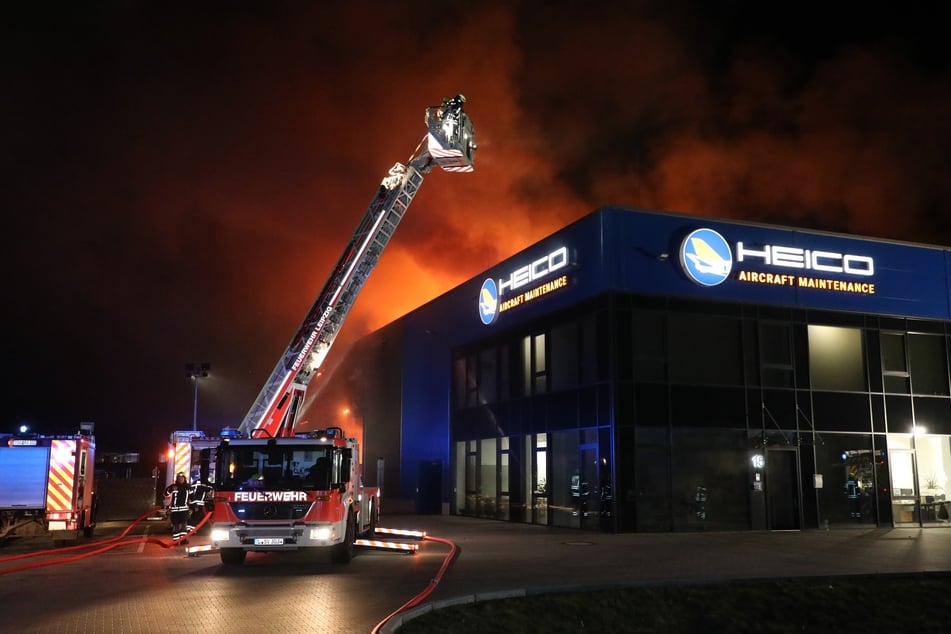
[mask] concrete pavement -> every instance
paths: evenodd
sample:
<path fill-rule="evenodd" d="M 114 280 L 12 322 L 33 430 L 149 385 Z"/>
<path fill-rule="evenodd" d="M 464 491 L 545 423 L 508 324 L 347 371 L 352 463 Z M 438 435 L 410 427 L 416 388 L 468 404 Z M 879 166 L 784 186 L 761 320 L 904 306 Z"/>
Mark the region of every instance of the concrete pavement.
<path fill-rule="evenodd" d="M 222 567 L 215 554 L 191 559 L 180 550 L 145 546 L 127 547 L 77 562 L 0 576 L 0 597 L 7 629 L 30 633 L 99 632 L 232 632 L 246 622 L 263 623 L 274 631 L 369 633 L 382 619 L 425 589 L 451 548 L 429 539 L 414 556 L 364 551 L 345 567 L 293 554 L 252 554 L 244 567 Z M 724 580 L 951 571 L 951 529 L 834 529 L 830 531 L 631 534 L 615 535 L 450 516 L 383 515 L 382 526 L 425 530 L 429 535 L 451 541 L 461 550 L 447 574 L 418 608 L 388 621 L 385 632 L 418 613 L 459 603 L 564 590 L 590 590 L 622 585 L 692 583 Z M 53 545 L 12 541 L 0 553 L 4 556 Z M 189 606 L 188 628 L 168 624 L 166 616 L 180 612 L 182 600 Z M 150 522 L 137 531 L 168 539 L 168 526 L 163 522 Z M 124 524 L 102 525 L 101 537 L 117 533 Z"/>
<path fill-rule="evenodd" d="M 420 606 L 391 620 L 384 631 L 393 631 L 405 620 L 427 611 L 454 604 L 544 592 L 597 589 L 621 585 L 691 583 L 727 580 L 951 571 L 951 528 L 899 529 L 862 528 L 821 531 L 634 534 L 605 534 L 449 516 L 401 516 L 383 520 L 385 526 L 421 529 L 434 536 L 450 540 L 462 549 L 452 567 L 433 593 Z M 448 546 L 426 544 L 428 549 Z"/>

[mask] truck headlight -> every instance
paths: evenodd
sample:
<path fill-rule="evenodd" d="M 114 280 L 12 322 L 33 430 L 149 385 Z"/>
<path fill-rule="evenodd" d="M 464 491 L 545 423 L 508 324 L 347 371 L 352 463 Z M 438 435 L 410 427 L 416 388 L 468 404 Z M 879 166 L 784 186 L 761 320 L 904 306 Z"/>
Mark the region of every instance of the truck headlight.
<path fill-rule="evenodd" d="M 315 540 L 326 540 L 330 539 L 331 535 L 331 527 L 317 527 L 310 530 L 310 539 Z"/>
<path fill-rule="evenodd" d="M 214 542 L 227 542 L 230 536 L 230 532 L 226 529 L 222 529 L 212 529 L 211 534 L 211 540 Z"/>

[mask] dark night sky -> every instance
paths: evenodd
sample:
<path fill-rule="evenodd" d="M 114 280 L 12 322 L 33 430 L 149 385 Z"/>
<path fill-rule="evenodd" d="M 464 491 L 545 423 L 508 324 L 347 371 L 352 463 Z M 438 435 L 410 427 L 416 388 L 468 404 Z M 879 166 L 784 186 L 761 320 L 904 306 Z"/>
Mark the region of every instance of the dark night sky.
<path fill-rule="evenodd" d="M 424 133 L 423 110 L 450 95 L 465 93 L 479 146 L 474 174 L 431 173 L 355 307 L 327 363 L 344 356 L 349 343 L 598 207 L 613 204 L 791 225 L 943 245 L 951 244 L 951 57 L 947 35 L 951 14 L 945 2 L 882 3 L 608 2 L 421 2 L 292 3 L 288 2 L 94 3 L 5 15 L 2 22 L 4 69 L 1 108 L 4 186 L 4 368 L 0 432 L 26 421 L 42 432 L 72 432 L 80 421 L 95 421 L 100 448 L 157 454 L 171 430 L 191 428 L 193 392 L 182 366 L 189 361 L 211 361 L 213 374 L 199 385 L 199 427 L 211 431 L 240 422 L 323 283 L 389 166 L 407 159 Z"/>

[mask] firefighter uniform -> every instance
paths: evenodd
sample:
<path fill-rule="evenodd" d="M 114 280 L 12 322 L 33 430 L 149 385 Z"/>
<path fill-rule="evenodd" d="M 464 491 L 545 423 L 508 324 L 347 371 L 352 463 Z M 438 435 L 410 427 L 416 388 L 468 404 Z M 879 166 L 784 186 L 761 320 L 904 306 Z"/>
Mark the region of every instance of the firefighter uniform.
<path fill-rule="evenodd" d="M 177 541 L 184 538 L 188 532 L 187 524 L 190 512 L 188 501 L 190 488 L 185 478 L 184 472 L 177 474 L 175 483 L 166 488 L 165 493 L 169 500 L 167 508 L 171 525 L 173 540 Z"/>
<path fill-rule="evenodd" d="M 188 532 L 192 532 L 201 521 L 206 513 L 206 502 L 209 496 L 212 491 L 212 487 L 202 483 L 196 477 L 195 480 L 189 489 L 188 500 L 189 514 L 186 527 Z"/>

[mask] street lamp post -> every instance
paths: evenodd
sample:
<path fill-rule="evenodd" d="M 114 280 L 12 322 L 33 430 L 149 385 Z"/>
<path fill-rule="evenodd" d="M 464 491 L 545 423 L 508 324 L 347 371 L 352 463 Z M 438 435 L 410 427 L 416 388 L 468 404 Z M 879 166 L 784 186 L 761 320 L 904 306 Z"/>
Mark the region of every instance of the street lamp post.
<path fill-rule="evenodd" d="M 200 364 L 194 363 L 189 363 L 185 364 L 186 377 L 194 380 L 194 401 L 193 424 L 193 432 L 197 431 L 197 415 L 198 393 L 198 379 L 207 377 L 211 367 L 209 363 L 205 362 Z"/>

